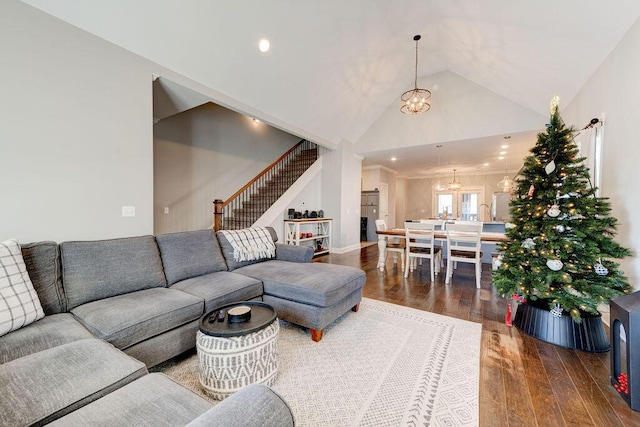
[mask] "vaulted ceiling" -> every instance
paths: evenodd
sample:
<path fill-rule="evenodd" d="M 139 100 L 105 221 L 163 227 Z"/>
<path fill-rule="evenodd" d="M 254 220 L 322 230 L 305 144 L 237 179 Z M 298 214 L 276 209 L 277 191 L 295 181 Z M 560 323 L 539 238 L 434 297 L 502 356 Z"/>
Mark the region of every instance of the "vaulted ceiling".
<path fill-rule="evenodd" d="M 511 0 L 322 0 L 223 1 L 201 0 L 22 0 L 31 5 L 198 82 L 271 117 L 321 141 L 336 144 L 345 141 L 356 143 L 386 114 L 399 108 L 399 94 L 413 86 L 415 45 L 412 39 L 414 34 L 421 34 L 418 75 L 421 82 L 434 82 L 430 77 L 446 72 L 472 83 L 516 106 L 523 114 L 548 117 L 548 103 L 552 94 L 558 94 L 566 106 L 640 15 L 640 1 L 562 0 L 515 1 Z M 271 50 L 265 54 L 258 51 L 258 40 L 264 37 L 271 41 Z M 434 101 L 449 96 L 435 82 L 428 88 L 434 90 Z M 381 146 L 365 155 L 374 158 L 376 153 L 387 154 Z M 406 149 L 417 150 L 420 141 L 406 144 Z M 480 112 L 484 107 L 481 102 L 476 106 Z"/>

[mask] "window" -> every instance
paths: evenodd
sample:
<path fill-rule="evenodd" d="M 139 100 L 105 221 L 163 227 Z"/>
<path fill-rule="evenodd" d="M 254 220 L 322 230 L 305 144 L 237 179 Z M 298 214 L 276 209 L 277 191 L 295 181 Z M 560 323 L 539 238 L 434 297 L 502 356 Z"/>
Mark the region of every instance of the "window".
<path fill-rule="evenodd" d="M 478 201 L 479 197 L 477 192 L 469 193 L 464 192 L 460 194 L 461 198 L 461 219 L 467 221 L 478 221 L 478 209 L 479 205 Z"/>
<path fill-rule="evenodd" d="M 437 196 L 437 211 L 436 218 L 451 218 L 453 210 L 453 193 L 438 193 Z"/>
<path fill-rule="evenodd" d="M 468 188 L 457 191 L 434 191 L 434 201 L 433 205 L 435 209 L 434 216 L 439 218 L 458 219 L 468 221 L 476 221 L 481 219 L 479 213 L 479 207 L 481 202 L 484 198 L 484 189 L 480 188 Z"/>

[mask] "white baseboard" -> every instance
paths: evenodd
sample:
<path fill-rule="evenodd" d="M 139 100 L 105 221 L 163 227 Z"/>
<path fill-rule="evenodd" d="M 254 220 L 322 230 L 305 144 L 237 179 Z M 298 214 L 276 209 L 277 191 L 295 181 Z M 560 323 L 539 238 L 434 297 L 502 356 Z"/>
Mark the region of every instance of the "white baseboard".
<path fill-rule="evenodd" d="M 331 253 L 343 254 L 349 252 L 356 250 L 360 250 L 362 248 L 361 247 L 360 243 L 356 244 L 341 248 L 337 248 L 333 247 L 331 249 Z"/>

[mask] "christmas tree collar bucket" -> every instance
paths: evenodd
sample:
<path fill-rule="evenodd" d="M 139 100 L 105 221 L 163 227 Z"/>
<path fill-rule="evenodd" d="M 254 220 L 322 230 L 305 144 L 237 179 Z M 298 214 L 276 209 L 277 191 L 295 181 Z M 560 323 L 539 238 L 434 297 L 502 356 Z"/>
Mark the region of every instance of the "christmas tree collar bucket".
<path fill-rule="evenodd" d="M 631 255 L 630 251 L 614 241 L 617 220 L 610 215 L 611 208 L 607 198 L 599 197 L 591 184 L 589 172 L 574 141 L 575 129 L 566 127 L 558 113 L 558 98 L 554 97 L 551 106 L 551 117 L 544 133 L 540 133 L 516 180 L 517 185 L 510 203 L 510 220 L 506 227 L 507 240 L 499 249 L 499 266 L 493 272 L 492 281 L 497 291 L 511 301 L 512 297 L 520 303 L 513 323 L 525 333 L 554 344 L 589 351 L 607 351 L 609 346 L 598 308 L 612 299 L 631 292 L 631 286 L 615 260 Z"/>

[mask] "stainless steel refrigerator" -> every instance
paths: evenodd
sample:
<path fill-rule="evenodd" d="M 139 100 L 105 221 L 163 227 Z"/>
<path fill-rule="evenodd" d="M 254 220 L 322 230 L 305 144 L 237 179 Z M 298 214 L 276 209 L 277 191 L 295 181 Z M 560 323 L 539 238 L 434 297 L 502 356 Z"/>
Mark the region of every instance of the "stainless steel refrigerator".
<path fill-rule="evenodd" d="M 366 217 L 366 241 L 377 241 L 377 236 L 375 232 L 376 231 L 375 220 L 379 219 L 379 191 L 363 191 L 361 195 L 361 224 Z M 365 235 L 364 230 L 361 233 L 361 240 L 364 240 Z"/>

